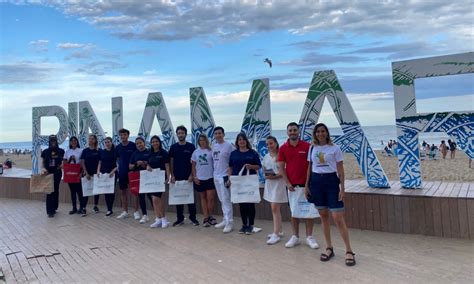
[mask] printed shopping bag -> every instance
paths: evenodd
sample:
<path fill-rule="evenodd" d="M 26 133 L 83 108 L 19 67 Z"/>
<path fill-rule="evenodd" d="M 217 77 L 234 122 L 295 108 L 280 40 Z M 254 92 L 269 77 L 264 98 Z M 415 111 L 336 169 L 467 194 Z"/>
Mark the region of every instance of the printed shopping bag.
<path fill-rule="evenodd" d="M 259 177 L 257 174 L 253 175 L 242 175 L 245 168 L 244 166 L 240 171 L 238 176 L 230 176 L 229 178 L 231 182 L 231 189 L 230 187 L 231 195 L 231 203 L 258 203 L 261 201 L 259 185 Z"/>
<path fill-rule="evenodd" d="M 81 178 L 81 182 L 83 195 L 85 197 L 94 195 L 93 189 L 94 183 L 94 177 L 91 177 L 91 178 L 89 181 L 86 176 L 85 176 Z"/>
<path fill-rule="evenodd" d="M 81 172 L 81 168 L 80 164 L 74 164 L 64 163 L 63 166 L 64 173 L 63 176 L 63 181 L 66 183 L 77 183 L 81 182 L 81 175 L 80 177 Z"/>
<path fill-rule="evenodd" d="M 35 174 L 31 176 L 30 183 L 30 193 L 44 193 L 48 194 L 53 192 L 54 190 L 54 181 L 53 174 L 43 175 L 37 175 Z"/>
<path fill-rule="evenodd" d="M 113 194 L 115 190 L 115 176 L 111 177 L 110 177 L 108 173 L 98 175 L 94 175 L 93 189 L 93 193 L 94 195 L 103 194 Z"/>
<path fill-rule="evenodd" d="M 311 219 L 319 217 L 319 214 L 313 203 L 308 202 L 306 198 L 304 193 L 305 189 L 301 187 L 296 187 L 294 191 L 288 191 L 290 207 L 292 217 L 297 218 Z"/>
<path fill-rule="evenodd" d="M 140 171 L 139 193 L 165 192 L 165 180 L 166 176 L 165 171 L 158 169 L 153 169 L 152 171 L 144 170 Z"/>
<path fill-rule="evenodd" d="M 140 172 L 136 171 L 128 172 L 130 194 L 137 195 L 139 194 L 140 176 Z"/>
<path fill-rule="evenodd" d="M 168 204 L 170 205 L 193 204 L 194 202 L 194 196 L 193 183 L 185 180 L 186 181 L 177 181 L 174 183 L 170 183 L 169 196 L 169 200 Z"/>

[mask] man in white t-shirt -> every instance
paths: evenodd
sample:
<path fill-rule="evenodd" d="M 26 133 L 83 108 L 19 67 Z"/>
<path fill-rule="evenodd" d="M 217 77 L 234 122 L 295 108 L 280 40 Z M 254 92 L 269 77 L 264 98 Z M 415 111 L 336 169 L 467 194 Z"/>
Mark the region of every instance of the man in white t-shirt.
<path fill-rule="evenodd" d="M 218 196 L 222 206 L 223 216 L 223 221 L 215 225 L 216 228 L 223 228 L 223 233 L 228 233 L 232 231 L 233 227 L 233 211 L 230 194 L 230 189 L 225 186 L 225 184 L 228 178 L 227 174 L 227 170 L 229 166 L 229 157 L 234 148 L 230 143 L 224 140 L 225 134 L 224 129 L 219 126 L 214 128 L 214 138 L 216 142 L 212 146 L 212 154 L 214 166 L 214 182 Z"/>

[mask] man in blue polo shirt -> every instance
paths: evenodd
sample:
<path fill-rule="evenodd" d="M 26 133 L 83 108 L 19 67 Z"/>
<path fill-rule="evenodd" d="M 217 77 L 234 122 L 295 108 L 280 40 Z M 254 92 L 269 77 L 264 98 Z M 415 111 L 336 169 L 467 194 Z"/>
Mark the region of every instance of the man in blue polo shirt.
<path fill-rule="evenodd" d="M 172 145 L 169 152 L 170 162 L 171 178 L 170 182 L 174 183 L 176 181 L 184 180 L 193 181 L 192 174 L 192 170 L 191 157 L 196 147 L 193 144 L 186 141 L 187 131 L 186 127 L 182 126 L 177 126 L 176 133 L 179 142 Z M 184 224 L 184 205 L 176 205 L 177 213 L 177 220 L 173 224 L 173 226 L 182 225 Z M 196 218 L 196 204 L 188 204 L 189 218 L 193 225 L 198 226 L 199 224 Z"/>
<path fill-rule="evenodd" d="M 121 143 L 115 147 L 115 150 L 118 161 L 118 171 L 119 187 L 121 191 L 121 200 L 124 211 L 116 218 L 120 219 L 124 219 L 129 217 L 128 210 L 128 195 L 127 191 L 129 183 L 128 176 L 130 159 L 132 155 L 136 150 L 136 146 L 135 143 L 128 140 L 130 134 L 129 130 L 125 129 L 120 129 L 119 132 Z"/>

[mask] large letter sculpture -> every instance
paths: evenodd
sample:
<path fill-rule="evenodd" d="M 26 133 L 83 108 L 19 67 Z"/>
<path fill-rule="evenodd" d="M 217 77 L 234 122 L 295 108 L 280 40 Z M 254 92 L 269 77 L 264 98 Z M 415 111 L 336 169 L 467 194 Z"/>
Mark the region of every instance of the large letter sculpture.
<path fill-rule="evenodd" d="M 123 128 L 123 104 L 122 97 L 113 97 L 112 100 L 112 136 L 113 142 L 116 146 L 119 142 L 120 143 L 118 131 L 122 128 Z"/>
<path fill-rule="evenodd" d="M 474 73 L 474 52 L 396 62 L 392 63 L 395 108 L 397 131 L 399 143 L 397 153 L 399 160 L 400 181 L 404 188 L 420 188 L 422 184 L 420 166 L 420 160 L 418 134 L 422 132 L 444 132 L 454 139 L 459 147 L 472 159 L 474 158 L 473 132 L 474 128 L 474 115 L 473 111 L 459 112 L 445 112 L 418 114 L 416 110 L 416 99 L 414 85 L 414 80 L 420 78 L 472 73 Z M 468 106 L 472 107 L 472 103 L 465 102 Z"/>
<path fill-rule="evenodd" d="M 192 138 L 192 142 L 197 148 L 198 139 L 199 135 L 204 134 L 208 137 L 210 141 L 213 141 L 213 130 L 215 126 L 215 123 L 210 109 L 203 89 L 202 87 L 196 87 L 194 88 L 190 88 L 190 95 L 191 117 Z"/>
<path fill-rule="evenodd" d="M 87 101 L 79 101 L 79 139 L 80 143 L 86 147 L 89 133 L 92 133 L 96 135 L 100 146 L 103 147 L 103 143 L 105 136 L 103 129 L 94 112 L 89 102 Z M 88 132 L 90 128 L 91 132 Z"/>
<path fill-rule="evenodd" d="M 148 142 L 155 115 L 158 120 L 161 129 L 162 135 L 162 147 L 167 150 L 176 142 L 174 131 L 167 108 L 160 91 L 155 93 L 150 93 L 147 99 L 145 108 L 140 125 L 139 131 L 138 135 L 141 136 Z"/>
<path fill-rule="evenodd" d="M 41 135 L 41 117 L 54 116 L 58 119 L 59 123 L 59 129 L 57 133 L 58 142 L 59 144 L 63 143 L 67 136 L 68 130 L 68 117 L 66 111 L 62 107 L 58 106 L 46 106 L 42 107 L 32 107 L 32 139 L 33 143 L 32 164 L 32 173 L 38 174 L 40 170 L 39 161 L 40 163 L 41 150 L 41 146 L 45 146 L 48 145 L 48 135 Z"/>
<path fill-rule="evenodd" d="M 333 70 L 325 71 L 315 72 L 308 93 L 303 109 L 299 124 L 302 135 L 302 139 L 308 142 L 312 140 L 312 131 L 318 120 L 326 96 L 336 116 L 344 134 L 335 138 L 334 142 L 340 146 L 343 152 L 349 152 L 354 154 L 362 172 L 366 178 L 370 187 L 386 188 L 390 186 L 387 178 L 359 123 L 355 113 Z"/>

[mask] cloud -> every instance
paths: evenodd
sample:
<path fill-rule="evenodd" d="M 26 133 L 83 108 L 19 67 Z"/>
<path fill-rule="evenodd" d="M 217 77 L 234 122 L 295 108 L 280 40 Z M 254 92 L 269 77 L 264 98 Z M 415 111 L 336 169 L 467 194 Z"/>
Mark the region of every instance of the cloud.
<path fill-rule="evenodd" d="M 357 63 L 362 62 L 368 60 L 362 57 L 350 55 L 339 55 L 325 54 L 314 52 L 310 52 L 305 54 L 302 58 L 289 60 L 281 62 L 278 63 L 283 65 L 306 66 L 321 66 L 329 64 L 342 63 Z"/>
<path fill-rule="evenodd" d="M 352 45 L 351 43 L 347 42 L 326 41 L 325 40 L 317 41 L 308 40 L 304 41 L 301 41 L 288 44 L 288 46 L 291 46 L 306 50 L 312 50 L 319 49 L 325 47 L 333 47 L 342 48 L 351 47 Z"/>
<path fill-rule="evenodd" d="M 424 42 L 412 42 L 410 43 L 402 43 L 392 44 L 370 47 L 363 48 L 354 50 L 347 53 L 352 54 L 385 54 L 387 58 L 391 60 L 408 58 L 418 56 L 422 54 L 425 56 L 435 53 L 433 49 L 428 43 Z"/>
<path fill-rule="evenodd" d="M 51 77 L 54 72 L 59 70 L 59 66 L 56 64 L 44 63 L 28 61 L 23 61 L 14 63 L 6 64 L 0 64 L 0 84 L 25 84 L 38 83 L 46 81 L 51 78 Z"/>
<path fill-rule="evenodd" d="M 153 75 L 157 74 L 157 71 L 154 69 L 150 70 L 148 70 L 143 72 L 144 75 Z"/>
<path fill-rule="evenodd" d="M 49 51 L 48 50 L 48 48 L 49 40 L 40 39 L 38 40 L 31 41 L 30 40 L 29 45 L 35 52 L 41 53 Z"/>
<path fill-rule="evenodd" d="M 57 44 L 57 48 L 62 49 L 75 49 L 92 48 L 93 46 L 94 45 L 87 43 L 89 44 L 78 43 L 64 42 L 66 43 L 61 43 Z"/>
<path fill-rule="evenodd" d="M 127 65 L 125 64 L 114 61 L 93 61 L 95 62 L 88 63 L 77 69 L 76 72 L 92 74 L 99 75 L 104 75 L 104 74 L 117 69 L 121 69 L 127 67 Z"/>
<path fill-rule="evenodd" d="M 130 39 L 134 38 L 163 41 L 184 40 L 195 38 L 216 36 L 223 39 L 244 37 L 255 33 L 279 30 L 285 30 L 295 34 L 303 34 L 316 31 L 380 35 L 402 35 L 414 38 L 429 37 L 435 34 L 443 34 L 460 42 L 471 39 L 473 34 L 471 25 L 474 11 L 468 8 L 472 3 L 468 0 L 451 2 L 438 0 L 413 2 L 401 1 L 362 1 L 358 2 L 336 1 L 315 1 L 293 0 L 269 1 L 205 1 L 195 0 L 157 1 L 149 0 L 140 1 L 140 6 L 131 1 L 118 1 L 106 0 L 101 2 L 89 1 L 48 1 L 46 4 L 57 8 L 68 14 L 101 28 L 107 29 L 117 36 Z"/>

